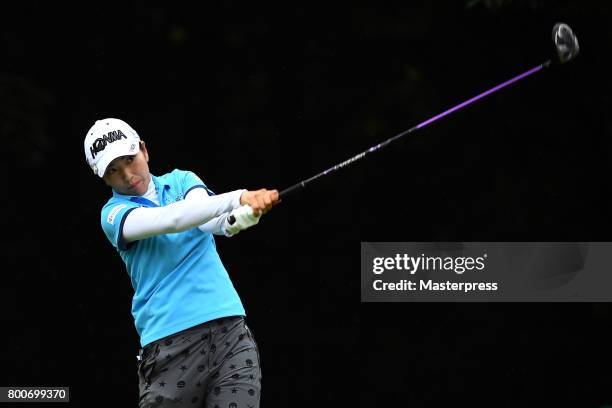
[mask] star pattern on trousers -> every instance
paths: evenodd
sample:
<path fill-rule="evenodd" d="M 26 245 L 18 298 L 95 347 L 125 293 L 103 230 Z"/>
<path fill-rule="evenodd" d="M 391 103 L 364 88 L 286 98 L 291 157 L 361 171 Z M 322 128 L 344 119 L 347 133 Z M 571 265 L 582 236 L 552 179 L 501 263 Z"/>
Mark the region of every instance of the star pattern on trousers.
<path fill-rule="evenodd" d="M 208 352 L 216 354 L 217 346 L 211 343 L 209 347 L 202 347 L 200 353 L 203 355 Z M 181 343 L 191 343 L 191 336 L 185 336 L 181 338 Z M 179 397 L 170 400 L 175 404 L 179 404 L 183 403 L 183 398 Z M 186 349 L 179 353 L 183 356 L 188 357 L 191 350 Z M 184 373 L 189 367 L 184 364 L 177 367 Z M 170 352 L 163 357 L 168 361 L 173 359 L 174 357 Z M 163 388 L 168 384 L 161 379 L 158 383 L 159 387 Z M 237 394 L 239 390 L 236 386 L 230 389 L 232 394 Z M 229 351 L 225 354 L 225 358 L 229 358 L 233 357 L 234 353 Z M 255 382 L 256 379 L 253 373 L 248 375 L 249 380 Z M 249 388 L 248 393 L 251 397 L 256 394 L 255 390 Z M 215 387 L 213 394 L 218 395 L 220 394 L 220 387 Z M 238 365 L 232 364 L 228 366 L 230 370 L 236 370 Z M 223 344 L 227 347 L 231 347 L 231 342 L 226 340 Z M 239 335 L 239 340 L 243 340 L 246 335 L 244 332 Z M 246 366 L 253 367 L 253 361 L 249 359 Z M 192 403 L 196 403 L 199 399 L 194 397 L 189 399 Z M 201 336 L 202 340 L 210 338 L 210 335 L 206 334 Z M 195 384 L 199 388 L 203 387 L 203 383 L 199 381 Z M 211 376 L 214 378 L 220 376 L 218 371 Z M 231 376 L 234 379 L 240 378 L 240 375 L 235 374 Z M 246 408 L 254 408 L 255 405 L 246 404 Z M 221 332 L 228 332 L 227 328 L 222 327 Z M 213 366 L 218 366 L 220 362 L 214 361 Z M 213 408 L 221 408 L 221 405 L 215 404 Z M 166 340 L 166 345 L 168 345 L 168 340 Z M 162 371 L 168 371 L 167 368 Z M 261 379 L 258 380 L 261 384 Z M 256 348 L 249 348 L 253 350 Z M 194 349 L 193 351 L 197 353 Z"/>

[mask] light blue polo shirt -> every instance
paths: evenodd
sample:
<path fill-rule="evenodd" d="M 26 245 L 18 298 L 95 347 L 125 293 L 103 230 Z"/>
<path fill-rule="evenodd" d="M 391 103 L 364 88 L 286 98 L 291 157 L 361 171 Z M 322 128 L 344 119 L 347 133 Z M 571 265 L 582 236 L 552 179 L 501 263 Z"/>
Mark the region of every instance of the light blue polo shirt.
<path fill-rule="evenodd" d="M 113 197 L 108 200 L 101 213 L 101 223 L 106 236 L 119 253 L 125 263 L 134 290 L 132 312 L 142 347 L 154 341 L 207 321 L 223 317 L 246 314 L 241 301 L 217 252 L 213 235 L 195 228 L 179 233 L 159 235 L 127 244 L 123 241 L 122 232 L 124 221 L 129 212 L 138 207 L 158 207 L 155 203 L 141 196 L 128 196 L 119 194 L 113 190 Z M 193 172 L 174 170 L 160 177 L 152 176 L 161 206 L 182 200 L 192 188 L 204 188 L 212 194 L 205 185 Z"/>

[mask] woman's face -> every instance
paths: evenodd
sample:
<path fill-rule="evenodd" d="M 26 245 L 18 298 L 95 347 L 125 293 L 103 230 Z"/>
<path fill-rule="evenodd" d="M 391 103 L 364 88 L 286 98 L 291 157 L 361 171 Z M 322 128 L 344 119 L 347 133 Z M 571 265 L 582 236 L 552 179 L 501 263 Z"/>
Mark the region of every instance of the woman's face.
<path fill-rule="evenodd" d="M 103 179 L 107 185 L 111 187 L 117 192 L 124 195 L 130 195 L 139 196 L 144 194 L 147 190 L 150 179 L 148 163 L 149 158 L 144 141 L 140 141 L 140 151 L 135 155 L 121 156 L 114 159 L 108 166 L 105 172 Z"/>

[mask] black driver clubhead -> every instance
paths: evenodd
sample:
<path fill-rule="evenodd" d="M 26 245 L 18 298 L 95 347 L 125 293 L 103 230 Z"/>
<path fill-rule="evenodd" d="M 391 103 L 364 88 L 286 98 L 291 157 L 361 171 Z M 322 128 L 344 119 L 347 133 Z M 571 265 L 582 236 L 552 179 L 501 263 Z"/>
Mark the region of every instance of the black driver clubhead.
<path fill-rule="evenodd" d="M 579 52 L 579 44 L 576 36 L 571 28 L 566 23 L 556 23 L 553 28 L 552 33 L 552 37 L 555 47 L 557 53 L 558 59 L 561 64 L 565 63 L 575 58 Z"/>

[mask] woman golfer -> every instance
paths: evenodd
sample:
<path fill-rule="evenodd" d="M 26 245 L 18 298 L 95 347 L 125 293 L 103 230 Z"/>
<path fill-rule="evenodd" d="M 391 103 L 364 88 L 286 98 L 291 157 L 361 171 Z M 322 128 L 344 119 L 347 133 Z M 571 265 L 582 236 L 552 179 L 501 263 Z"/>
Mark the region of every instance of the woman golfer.
<path fill-rule="evenodd" d="M 158 177 L 149 173 L 147 147 L 135 130 L 122 120 L 110 118 L 96 121 L 87 133 L 84 142 L 85 155 L 89 166 L 112 190 L 112 196 L 101 210 L 102 229 L 125 263 L 134 291 L 132 311 L 141 345 L 138 364 L 140 407 L 245 407 L 260 407 L 261 375 L 258 347 L 245 321 L 245 310 L 216 250 L 213 234 L 231 236 L 253 225 L 278 202 L 278 190 L 240 190 L 214 195 L 194 173 L 177 169 Z M 227 220 L 232 214 L 233 224 Z"/>

